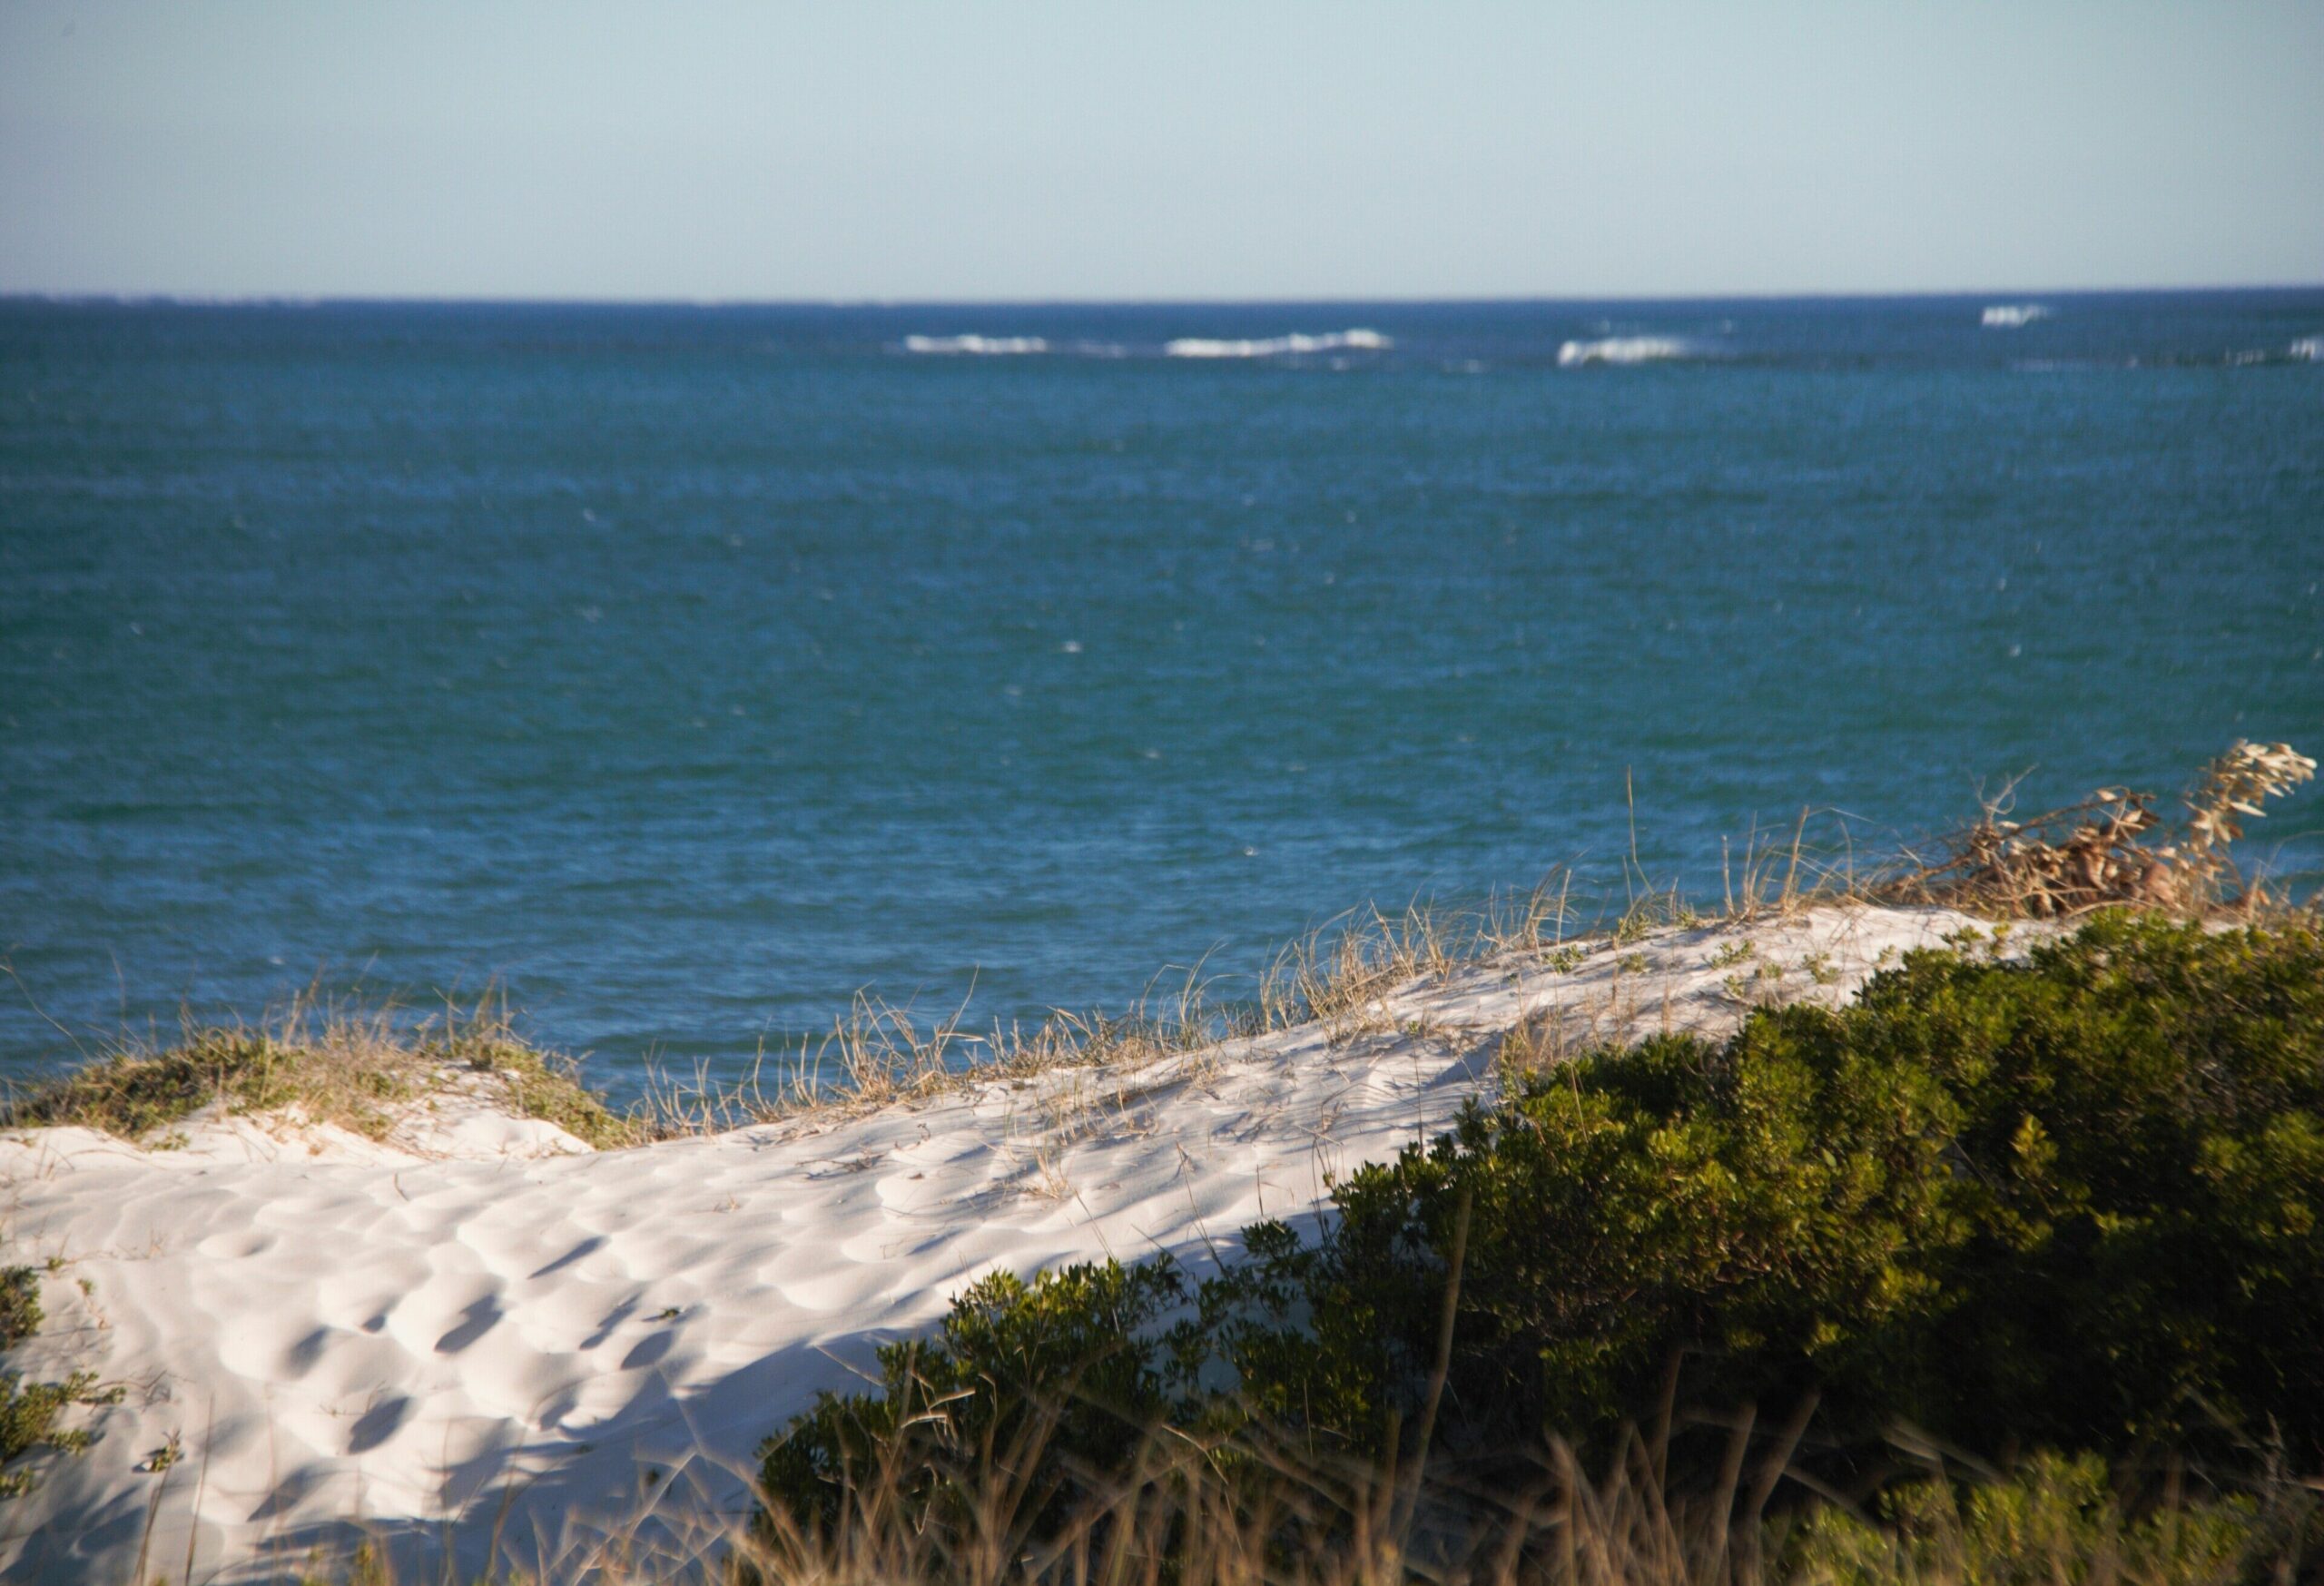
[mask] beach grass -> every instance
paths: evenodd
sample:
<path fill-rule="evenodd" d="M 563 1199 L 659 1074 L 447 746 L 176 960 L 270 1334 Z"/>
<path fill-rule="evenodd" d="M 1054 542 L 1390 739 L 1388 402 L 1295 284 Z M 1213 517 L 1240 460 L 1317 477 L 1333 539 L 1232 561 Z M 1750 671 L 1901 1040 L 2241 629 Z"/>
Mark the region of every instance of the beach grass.
<path fill-rule="evenodd" d="M 227 1114 L 334 1126 L 372 1140 L 387 1140 L 409 1108 L 458 1089 L 483 1086 L 513 1116 L 550 1121 L 598 1149 L 643 1143 L 649 1132 L 637 1118 L 615 1112 L 581 1081 L 576 1062 L 524 1041 L 515 1032 L 504 1004 L 490 998 L 414 1021 L 393 1005 L 362 1010 L 299 1000 L 263 1022 L 187 1026 L 174 1042 L 117 1045 L 75 1070 L 10 1098 L 0 1116 L 5 1128 L 82 1126 L 129 1141 L 168 1147 L 177 1128 L 213 1105 Z"/>
<path fill-rule="evenodd" d="M 1042 1523 L 1039 1471 L 1053 1418 L 1004 1444 L 964 1445 L 953 1472 L 958 1524 L 926 1523 L 927 1473 L 893 1458 L 858 1473 L 830 1515 L 804 1522 L 778 1507 L 747 1521 L 703 1500 L 713 1456 L 638 1468 L 637 1502 L 528 1555 L 521 1538 L 501 1533 L 489 1496 L 462 1526 L 393 1527 L 350 1515 L 340 1534 L 362 1540 L 286 1548 L 251 1561 L 235 1578 L 282 1586 L 642 1586 L 647 1582 L 712 1586 L 1163 1586 L 1196 1581 L 1213 1586 L 2240 1586 L 2311 1580 L 2324 1542 L 2324 1502 L 2318 1481 L 2258 1450 L 2251 1468 L 2231 1476 L 2161 1449 L 2129 1463 L 2045 1453 L 1992 1463 L 1898 1429 L 1887 1485 L 1876 1494 L 1836 1492 L 1799 1463 L 1801 1416 L 1734 1414 L 1636 1431 L 1593 1466 L 1560 1439 L 1534 1457 L 1530 1475 L 1485 1487 L 1452 1463 L 1324 1455 L 1297 1441 L 1247 1428 L 1233 1446 L 1196 1442 L 1172 1429 L 1138 1433 L 1124 1474 L 1089 1486 L 1068 1511 Z M 100 1394 L 91 1378 L 18 1388 L 0 1378 L 0 1437 L 8 1452 L 78 1453 L 86 1436 L 58 1429 L 59 1414 Z M 1709 1441 L 1709 1479 L 1674 1480 L 1660 1433 Z M 198 1483 L 200 1458 L 173 1446 L 153 1454 L 158 1506 L 178 1465 Z M 490 1530 L 493 1564 L 478 1572 L 456 1564 L 458 1532 Z M 0 1482 L 0 1500 L 36 1486 L 40 1473 L 18 1468 Z M 137 1580 L 176 1578 L 155 1559 L 141 1558 Z"/>

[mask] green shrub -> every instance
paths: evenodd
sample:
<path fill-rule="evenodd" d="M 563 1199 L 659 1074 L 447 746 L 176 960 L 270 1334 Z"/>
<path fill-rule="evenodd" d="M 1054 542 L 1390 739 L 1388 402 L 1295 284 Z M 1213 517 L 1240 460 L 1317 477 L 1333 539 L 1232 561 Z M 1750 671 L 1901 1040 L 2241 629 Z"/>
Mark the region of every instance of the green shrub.
<path fill-rule="evenodd" d="M 2043 1446 L 2126 1457 L 2155 1443 L 2230 1455 L 2273 1438 L 2305 1470 L 2324 1452 L 2324 943 L 2305 926 L 2218 932 L 2111 915 L 2018 962 L 1918 952 L 1843 1010 L 1759 1011 L 1726 1044 L 1666 1037 L 1512 1082 L 1497 1103 L 1471 1107 L 1450 1134 L 1357 1173 L 1335 1192 L 1338 1217 L 1314 1248 L 1267 1225 L 1166 1334 L 1158 1323 L 1187 1296 L 1168 1266 L 1077 1268 L 1054 1279 L 979 1285 L 931 1343 L 891 1350 L 885 1397 L 826 1402 L 767 1452 L 768 1493 L 796 1509 L 852 1464 L 921 1456 L 895 1439 L 943 1424 L 953 1449 L 1043 1414 L 1072 1432 L 1071 1457 L 1092 1469 L 1133 1443 L 1084 1432 L 1164 1415 L 1211 1443 L 1247 1427 L 1269 1442 L 1375 1459 L 1410 1453 L 1423 1427 L 1472 1469 L 1526 1465 L 1559 1434 L 1610 1453 L 1620 1429 L 1751 1404 L 1817 1406 L 1808 1458 L 1837 1476 L 1866 1477 L 1898 1423 L 1988 1453 Z M 1103 1384 L 1088 1409 L 1063 1403 L 1066 1384 Z M 1454 1323 L 1436 1384 L 1449 1286 L 1458 1277 Z"/>
<path fill-rule="evenodd" d="M 1804 1514 L 1785 1540 L 1779 1578 L 1798 1586 L 2070 1586 L 2112 1581 L 2170 1586 L 2231 1586 L 2271 1574 L 2267 1565 L 2293 1563 L 2302 1550 L 2299 1529 L 2311 1521 L 2313 1504 L 2264 1506 L 2250 1494 L 2151 1505 L 2133 1514 L 2110 1487 L 2105 1462 L 2093 1455 L 2070 1457 L 2038 1455 L 2013 1480 L 1965 1487 L 1932 1476 L 1901 1486 L 1882 1497 L 1877 1525 L 1834 1506 L 1820 1506 Z"/>
<path fill-rule="evenodd" d="M 2213 932 L 2113 916 L 2017 965 L 1917 953 L 1840 1014 L 1805 1008 L 1758 1014 L 1725 1046 L 1666 1038 L 1521 1082 L 1496 1106 L 1472 1108 L 1449 1136 L 1356 1175 L 1336 1193 L 1341 1217 L 1304 1278 L 1311 1324 L 1267 1361 L 1228 1351 L 1269 1405 L 1320 1402 L 1300 1390 L 1321 1374 L 1368 1385 L 1355 1416 L 1413 1410 L 1437 1334 L 1455 1219 L 1471 1220 L 1445 1400 L 1451 1433 L 1475 1446 L 1510 1448 L 1552 1432 L 1587 1437 L 1655 1415 L 1669 1361 L 1683 1351 L 1687 1397 L 1718 1406 L 1823 1394 L 1823 1433 L 1871 1439 L 1902 1418 L 1970 1447 L 2127 1448 L 2142 1439 L 2199 1437 L 2224 1423 L 2256 1437 L 2276 1431 L 2310 1463 L 2324 1448 L 2324 945 L 2309 931 Z M 1329 1393 L 1340 1434 L 1362 1443 L 1368 1428 Z"/>
<path fill-rule="evenodd" d="M 1009 1273 L 995 1274 L 969 1287 L 931 1338 L 892 1344 L 881 1349 L 881 1390 L 877 1395 L 821 1395 L 815 1407 L 762 1449 L 763 1483 L 811 1525 L 836 1514 L 847 1489 L 879 1478 L 901 1502 L 941 1522 L 970 1525 L 975 1511 L 1004 1506 L 1030 1523 L 1052 1524 L 1072 1505 L 1078 1473 L 1119 1468 L 1165 1410 L 1161 1374 L 1143 1331 L 1185 1297 L 1176 1266 L 1165 1256 L 1137 1266 L 1082 1265 L 1039 1276 L 1030 1285 Z"/>
<path fill-rule="evenodd" d="M 92 1433 L 83 1429 L 61 1430 L 57 1423 L 64 1412 L 73 1405 L 111 1402 L 119 1393 L 97 1394 L 94 1374 L 79 1371 L 56 1383 L 26 1383 L 15 1373 L 0 1374 L 0 1500 L 30 1492 L 37 1483 L 33 1471 L 14 1467 L 19 1459 L 43 1448 L 77 1454 L 91 1443 Z"/>
<path fill-rule="evenodd" d="M 2186 1438 L 2224 1423 L 2255 1436 L 2277 1427 L 2305 1466 L 2324 1453 L 2324 944 L 2310 929 L 2219 933 L 2120 916 L 2102 919 L 2019 970 L 1924 955 L 1875 985 L 1845 1026 L 1856 1044 L 1894 1064 L 1924 1066 L 1942 1080 L 1961 1115 L 1948 1148 L 1949 1197 L 1966 1225 L 1960 1240 L 1925 1256 L 1941 1297 L 1918 1344 L 1927 1423 L 1988 1448 L 2012 1437 L 2101 1448 L 2139 1438 Z"/>
<path fill-rule="evenodd" d="M 113 1403 L 120 1397 L 119 1389 L 98 1392 L 94 1374 L 78 1372 L 57 1383 L 25 1383 L 18 1373 L 0 1373 L 0 1500 L 19 1496 L 32 1490 L 36 1482 L 32 1471 L 16 1467 L 20 1460 L 43 1448 L 76 1453 L 90 1445 L 91 1434 L 84 1429 L 62 1430 L 57 1424 L 65 1410 L 74 1405 Z M 12 1347 L 36 1332 L 43 1319 L 36 1273 L 29 1266 L 18 1266 L 0 1271 L 0 1349 Z"/>
<path fill-rule="evenodd" d="M 22 1266 L 0 1270 L 0 1351 L 9 1348 L 35 1333 L 44 1318 L 38 1293 L 38 1276 L 33 1267 Z"/>

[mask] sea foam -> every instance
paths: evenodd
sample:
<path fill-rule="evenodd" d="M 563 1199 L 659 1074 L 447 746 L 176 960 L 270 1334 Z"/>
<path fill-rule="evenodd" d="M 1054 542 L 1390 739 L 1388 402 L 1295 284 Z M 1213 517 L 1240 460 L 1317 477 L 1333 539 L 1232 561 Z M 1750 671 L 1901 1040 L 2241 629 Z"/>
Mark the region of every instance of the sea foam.
<path fill-rule="evenodd" d="M 1600 363 L 1625 365 L 1687 358 L 1697 351 L 1692 343 L 1679 338 L 1662 336 L 1632 336 L 1567 340 L 1559 347 L 1558 362 L 1561 367 L 1576 367 Z"/>
<path fill-rule="evenodd" d="M 952 336 L 909 335 L 904 340 L 905 350 L 918 354 L 950 355 L 1025 355 L 1046 353 L 1049 350 L 1049 342 L 1041 337 L 1009 337 L 990 338 L 974 334 Z"/>
<path fill-rule="evenodd" d="M 1393 346 L 1392 339 L 1375 330 L 1358 328 L 1316 335 L 1293 334 L 1259 340 L 1220 340 L 1199 338 L 1178 338 L 1166 343 L 1165 355 L 1178 358 L 1216 359 L 1246 359 L 1345 350 L 1384 350 Z"/>
<path fill-rule="evenodd" d="M 2289 348 L 2290 356 L 2295 360 L 2324 363 L 2324 336 L 2311 336 L 2294 340 Z"/>
<path fill-rule="evenodd" d="M 1980 323 L 1985 328 L 2017 329 L 2049 317 L 2051 310 L 2043 304 L 2025 303 L 1993 305 L 1984 308 Z"/>

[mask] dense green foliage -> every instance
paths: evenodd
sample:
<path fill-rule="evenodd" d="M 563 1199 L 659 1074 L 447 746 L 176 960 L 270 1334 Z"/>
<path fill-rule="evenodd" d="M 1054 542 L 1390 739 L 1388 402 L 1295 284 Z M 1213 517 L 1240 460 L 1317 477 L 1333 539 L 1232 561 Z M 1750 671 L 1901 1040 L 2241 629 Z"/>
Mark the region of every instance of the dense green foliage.
<path fill-rule="evenodd" d="M 1918 953 L 1840 1014 L 1803 1008 L 1757 1015 L 1724 1047 L 1667 1038 L 1530 1079 L 1427 1148 L 1358 1174 L 1337 1195 L 1342 1218 L 1305 1282 L 1317 1325 L 1301 1370 L 1312 1376 L 1357 1372 L 1374 1414 L 1412 1384 L 1434 1342 L 1452 1228 L 1464 1206 L 1472 1217 L 1448 1398 L 1472 1441 L 1497 1447 L 1550 1430 L 1587 1436 L 1650 1414 L 1673 1352 L 1685 1351 L 1687 1395 L 1711 1404 L 1790 1402 L 1817 1389 L 1826 1434 L 1872 1436 L 1900 1418 L 1975 1449 L 2022 1443 L 2117 1449 L 2151 1435 L 2181 1440 L 2223 1422 L 2262 1434 L 2272 1422 L 2307 1458 L 2324 1446 L 2324 944 L 2308 931 L 2216 933 L 2116 916 L 2017 964 Z M 1349 1415 L 1333 1430 L 1361 1439 L 1366 1423 Z"/>
<path fill-rule="evenodd" d="M 1367 1459 L 1408 1453 L 1420 1437 L 1478 1470 L 1530 1459 L 1553 1435 L 1607 1450 L 1621 1426 L 1685 1425 L 1689 1408 L 1817 1406 L 1805 1453 L 1837 1479 L 1873 1479 L 1884 1436 L 1902 1423 L 1988 1454 L 2045 1446 L 2122 1458 L 2160 1443 L 2201 1453 L 2277 1440 L 2298 1469 L 2324 1455 L 2324 943 L 2307 927 L 2217 932 L 2114 915 L 2014 962 L 1966 952 L 1915 954 L 1846 1010 L 1761 1011 L 1726 1044 L 1669 1037 L 1519 1079 L 1443 1138 L 1358 1173 L 1336 1191 L 1337 1217 L 1319 1245 L 1304 1247 L 1280 1225 L 1250 1230 L 1246 1257 L 1189 1295 L 1168 1266 L 1090 1267 L 977 1286 L 933 1339 L 889 1350 L 882 1394 L 825 1400 L 764 1451 L 768 1494 L 797 1514 L 827 1511 L 836 1482 L 881 1458 L 943 1487 L 1015 1440 L 1039 1458 L 1010 1466 L 1053 1503 L 1142 1446 L 1136 1433 L 1166 1421 L 1215 1448 L 1240 1433 Z"/>

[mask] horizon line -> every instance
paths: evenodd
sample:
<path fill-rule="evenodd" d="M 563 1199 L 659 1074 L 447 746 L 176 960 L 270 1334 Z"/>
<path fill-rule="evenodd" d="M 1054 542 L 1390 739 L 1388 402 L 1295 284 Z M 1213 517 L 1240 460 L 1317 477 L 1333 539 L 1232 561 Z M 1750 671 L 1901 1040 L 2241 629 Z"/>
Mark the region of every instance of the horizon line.
<path fill-rule="evenodd" d="M 2081 297 L 2218 293 L 2271 293 L 2324 291 L 2324 278 L 2306 281 L 2055 286 L 2013 285 L 1917 289 L 1787 290 L 1628 294 L 1487 293 L 1356 295 L 1161 296 L 1041 295 L 978 297 L 916 296 L 690 296 L 484 293 L 424 294 L 279 291 L 231 293 L 170 291 L 0 289 L 0 304 L 211 307 L 466 307 L 919 310 L 1026 308 L 1178 308 L 1520 306 L 1568 304 L 1877 301 L 2011 297 Z"/>

